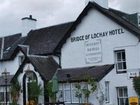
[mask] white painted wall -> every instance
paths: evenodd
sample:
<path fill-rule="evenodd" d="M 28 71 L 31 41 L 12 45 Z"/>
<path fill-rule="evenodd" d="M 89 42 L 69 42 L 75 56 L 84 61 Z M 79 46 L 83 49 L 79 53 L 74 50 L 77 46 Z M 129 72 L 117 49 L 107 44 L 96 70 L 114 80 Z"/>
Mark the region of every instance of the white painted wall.
<path fill-rule="evenodd" d="M 126 51 L 127 68 L 138 68 L 139 66 L 139 61 L 138 59 L 139 55 L 138 50 L 139 52 L 139 42 L 138 38 L 134 36 L 134 35 L 124 28 L 97 11 L 96 9 L 89 11 L 88 15 L 85 17 L 84 18 L 78 26 L 77 25 L 76 31 L 72 32 L 71 36 L 67 41 L 62 48 L 62 54 L 61 58 L 62 68 L 70 68 L 81 67 L 99 65 L 110 64 L 114 64 L 114 50 L 125 49 Z M 94 42 L 95 41 L 98 39 L 102 40 L 101 41 L 102 55 L 102 59 L 101 61 L 96 63 L 86 64 L 85 59 L 85 45 L 84 45 L 87 40 L 86 40 L 71 42 L 71 38 L 84 35 L 84 37 L 89 34 L 91 34 L 109 31 L 111 30 L 115 30 L 116 29 L 121 29 L 125 32 L 121 34 L 111 35 L 106 35 L 108 36 L 92 39 L 90 38 L 89 40 Z"/>
<path fill-rule="evenodd" d="M 110 64 L 115 64 L 115 60 L 114 51 L 116 50 L 120 50 L 125 49 L 126 55 L 126 59 L 127 69 L 132 71 L 140 68 L 140 44 L 138 39 L 133 33 L 129 32 L 129 31 L 113 21 L 96 10 L 94 9 L 87 14 L 78 26 L 77 26 L 75 31 L 71 33 L 71 37 L 68 39 L 62 48 L 62 53 L 61 60 L 62 68 L 71 68 L 84 67 L 101 65 Z M 104 101 L 104 105 L 117 105 L 117 98 L 116 87 L 125 86 L 127 86 L 128 90 L 128 97 L 132 96 L 136 96 L 136 94 L 133 88 L 132 79 L 128 78 L 128 73 L 118 74 L 116 72 L 116 68 L 114 68 L 111 72 L 104 77 L 99 83 L 102 88 L 103 93 L 105 93 L 105 81 L 109 81 L 110 85 L 109 89 L 110 93 L 110 102 L 106 104 Z M 89 64 L 88 65 L 85 61 L 85 45 L 86 41 L 96 42 L 99 39 L 101 42 L 101 57 L 102 59 L 98 62 L 93 62 Z M 86 40 L 85 37 L 86 35 L 91 34 L 103 32 L 107 32 L 111 30 L 115 30 L 116 29 L 122 29 L 124 33 L 112 35 L 107 34 L 106 36 L 98 38 L 93 38 L 95 39 L 90 38 Z M 95 105 L 99 105 L 99 103 L 97 99 L 97 94 L 96 96 L 95 94 L 90 96 L 90 100 L 89 101 Z M 80 36 L 84 39 L 80 41 L 75 41 L 71 42 L 71 38 L 78 37 Z"/>
<path fill-rule="evenodd" d="M 6 67 L 8 73 L 9 71 L 11 75 L 14 75 L 17 71 L 19 67 L 19 58 L 18 57 L 24 54 L 21 52 L 19 52 L 16 57 L 12 60 L 1 62 L 0 63 L 0 67 L 1 71 L 0 69 L 0 75 L 5 69 Z"/>
<path fill-rule="evenodd" d="M 116 74 L 116 70 L 115 68 L 101 80 L 100 83 L 103 88 L 103 92 L 105 93 L 105 81 L 109 81 L 109 85 L 110 83 L 109 87 L 110 91 L 109 89 L 110 93 L 109 92 L 110 97 L 110 102 L 108 103 L 104 103 L 104 105 L 106 105 L 110 104 L 115 105 L 117 102 L 117 96 L 116 89 L 117 87 L 126 86 L 128 90 L 128 97 L 137 96 L 133 88 L 132 81 L 132 79 L 128 78 L 127 73 L 123 74 Z"/>

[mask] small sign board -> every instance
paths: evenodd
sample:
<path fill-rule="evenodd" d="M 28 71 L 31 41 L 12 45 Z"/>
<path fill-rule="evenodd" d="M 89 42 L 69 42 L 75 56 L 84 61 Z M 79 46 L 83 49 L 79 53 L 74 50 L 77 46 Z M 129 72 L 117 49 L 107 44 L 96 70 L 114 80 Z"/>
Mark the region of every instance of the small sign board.
<path fill-rule="evenodd" d="M 132 72 L 128 72 L 128 77 L 131 78 L 138 77 L 139 75 L 139 71 L 130 71 Z"/>
<path fill-rule="evenodd" d="M 86 64 L 96 63 L 101 62 L 102 58 L 102 54 L 101 41 L 102 40 L 98 39 L 96 40 L 90 40 L 85 42 L 85 60 Z"/>
<path fill-rule="evenodd" d="M 138 105 L 139 103 L 138 97 L 129 97 L 129 105 Z"/>

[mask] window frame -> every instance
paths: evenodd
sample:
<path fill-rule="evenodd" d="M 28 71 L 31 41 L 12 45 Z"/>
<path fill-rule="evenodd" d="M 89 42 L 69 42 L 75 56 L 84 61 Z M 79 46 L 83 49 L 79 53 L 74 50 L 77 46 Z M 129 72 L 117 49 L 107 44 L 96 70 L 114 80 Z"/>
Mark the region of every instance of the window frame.
<path fill-rule="evenodd" d="M 109 88 L 110 82 L 109 81 L 105 81 L 105 102 L 108 103 L 110 102 L 110 93 L 109 89 L 111 88 Z"/>
<path fill-rule="evenodd" d="M 116 72 L 119 73 L 126 73 L 127 72 L 127 68 L 126 57 L 126 53 L 125 49 L 121 49 L 123 50 L 115 50 L 114 52 L 115 58 L 115 62 Z M 119 69 L 119 63 L 121 65 L 121 69 Z M 120 58 L 119 60 L 118 54 L 120 54 Z"/>
<path fill-rule="evenodd" d="M 60 86 L 59 91 L 57 94 L 58 98 L 57 96 L 58 100 L 64 101 L 66 103 L 79 103 L 79 101 L 78 97 L 75 96 L 76 88 L 75 89 L 75 84 L 77 84 L 77 83 L 81 85 L 82 87 L 86 85 L 87 85 L 88 88 L 88 86 L 87 83 L 83 82 L 78 83 L 80 82 L 74 82 L 72 83 L 63 83 L 59 84 L 59 88 Z M 71 101 L 67 101 L 68 99 L 66 97 L 66 91 L 67 91 L 71 92 L 69 93 L 70 97 L 69 95 L 70 99 L 69 100 Z M 83 94 L 80 100 L 80 103 L 85 103 L 85 101 L 83 97 Z M 60 97 L 59 97 L 62 92 L 62 96 L 60 100 Z"/>
<path fill-rule="evenodd" d="M 125 101 L 126 103 L 126 100 L 128 104 L 128 90 L 127 86 L 121 86 L 123 87 L 118 87 L 116 88 L 117 92 L 117 97 L 118 105 L 126 105 Z M 121 95 L 123 96 L 120 96 L 120 91 L 119 93 L 120 88 L 122 90 Z M 124 104 L 121 104 L 120 101 L 123 100 L 124 102 Z M 124 90 L 125 89 L 127 90 Z M 126 93 L 125 94 L 125 92 L 126 92 Z M 125 97 L 125 95 L 126 95 L 126 96 Z"/>
<path fill-rule="evenodd" d="M 7 87 L 3 86 L 5 87 L 1 87 L 3 91 L 0 91 L 1 94 L 2 92 L 3 96 L 3 100 L 0 100 L 0 104 L 5 104 L 6 102 L 6 93 L 5 88 Z M 11 95 L 9 91 L 9 85 L 7 88 L 7 103 L 11 103 Z M 0 96 L 0 98 L 1 98 L 1 97 Z"/>

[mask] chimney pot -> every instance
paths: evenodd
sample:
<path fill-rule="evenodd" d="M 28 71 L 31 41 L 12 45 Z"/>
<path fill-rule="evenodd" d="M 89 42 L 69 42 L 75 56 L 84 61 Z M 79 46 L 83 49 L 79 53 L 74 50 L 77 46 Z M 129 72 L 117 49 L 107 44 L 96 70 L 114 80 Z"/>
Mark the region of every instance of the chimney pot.
<path fill-rule="evenodd" d="M 29 15 L 30 19 L 32 19 L 32 15 Z"/>

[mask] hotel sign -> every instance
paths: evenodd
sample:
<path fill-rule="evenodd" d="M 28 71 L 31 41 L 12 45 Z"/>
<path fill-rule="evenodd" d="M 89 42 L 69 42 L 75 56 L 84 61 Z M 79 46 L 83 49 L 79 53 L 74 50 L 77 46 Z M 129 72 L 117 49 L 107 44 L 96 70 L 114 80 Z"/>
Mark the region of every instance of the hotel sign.
<path fill-rule="evenodd" d="M 82 42 L 82 41 L 84 42 L 85 58 L 85 63 L 88 64 L 97 63 L 102 61 L 102 54 L 101 39 L 105 37 L 111 37 L 119 35 L 123 35 L 125 32 L 123 28 L 119 28 L 115 29 L 104 31 L 91 33 L 78 36 L 75 36 L 71 37 L 70 41 L 72 42 L 70 43 Z"/>
<path fill-rule="evenodd" d="M 100 38 L 113 36 L 116 35 L 120 35 L 124 33 L 124 30 L 121 28 L 117 29 L 101 32 L 95 33 L 94 33 L 82 35 L 81 36 L 71 37 L 71 42 L 87 41 L 85 40 L 87 40 Z"/>
<path fill-rule="evenodd" d="M 95 39 L 97 40 L 91 41 L 93 40 L 85 41 L 85 60 L 86 64 L 97 63 L 101 61 L 102 59 L 102 53 L 101 44 L 101 40 L 99 39 Z"/>

